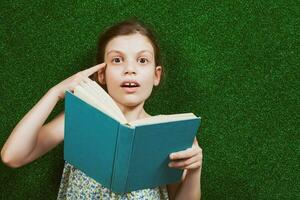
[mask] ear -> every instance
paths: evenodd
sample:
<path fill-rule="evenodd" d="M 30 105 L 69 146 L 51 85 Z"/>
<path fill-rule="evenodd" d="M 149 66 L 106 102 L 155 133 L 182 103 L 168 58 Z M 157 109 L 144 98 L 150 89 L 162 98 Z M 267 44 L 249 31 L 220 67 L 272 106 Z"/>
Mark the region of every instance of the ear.
<path fill-rule="evenodd" d="M 105 75 L 105 71 L 106 67 L 103 67 L 105 68 L 101 68 L 97 73 L 97 76 L 98 80 L 101 85 L 105 85 L 106 84 Z"/>
<path fill-rule="evenodd" d="M 161 78 L 162 71 L 162 67 L 161 66 L 157 66 L 155 67 L 154 78 L 154 86 L 158 86 Z"/>

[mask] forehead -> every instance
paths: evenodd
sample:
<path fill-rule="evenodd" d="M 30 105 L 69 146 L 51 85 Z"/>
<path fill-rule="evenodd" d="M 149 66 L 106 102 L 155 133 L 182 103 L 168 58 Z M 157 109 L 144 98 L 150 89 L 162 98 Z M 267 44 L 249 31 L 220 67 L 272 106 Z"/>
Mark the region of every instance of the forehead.
<path fill-rule="evenodd" d="M 111 51 L 113 50 L 130 53 L 135 53 L 144 50 L 150 51 L 152 54 L 154 50 L 152 45 L 150 41 L 147 37 L 142 35 L 138 33 L 129 35 L 122 36 L 118 36 L 114 38 L 110 41 L 108 43 L 106 46 L 105 51 L 106 54 Z"/>

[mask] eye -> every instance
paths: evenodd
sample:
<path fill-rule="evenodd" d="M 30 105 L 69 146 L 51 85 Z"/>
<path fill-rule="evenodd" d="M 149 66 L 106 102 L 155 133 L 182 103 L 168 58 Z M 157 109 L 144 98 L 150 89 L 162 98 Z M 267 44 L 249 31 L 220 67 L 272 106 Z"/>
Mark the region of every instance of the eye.
<path fill-rule="evenodd" d="M 144 64 L 148 62 L 150 61 L 146 58 L 141 58 L 138 60 L 142 61 L 139 63 Z"/>
<path fill-rule="evenodd" d="M 113 63 L 117 63 L 117 64 L 121 62 L 122 59 L 120 57 L 116 57 L 112 59 L 112 60 Z M 116 62 L 114 62 L 114 61 L 115 61 Z"/>

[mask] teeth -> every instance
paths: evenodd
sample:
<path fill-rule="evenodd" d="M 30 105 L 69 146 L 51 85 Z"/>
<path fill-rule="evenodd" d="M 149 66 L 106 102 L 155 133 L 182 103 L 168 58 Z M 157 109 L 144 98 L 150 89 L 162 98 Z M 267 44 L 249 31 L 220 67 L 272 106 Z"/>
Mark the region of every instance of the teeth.
<path fill-rule="evenodd" d="M 128 83 L 128 82 L 123 85 L 128 86 L 137 86 L 137 84 L 135 83 Z"/>

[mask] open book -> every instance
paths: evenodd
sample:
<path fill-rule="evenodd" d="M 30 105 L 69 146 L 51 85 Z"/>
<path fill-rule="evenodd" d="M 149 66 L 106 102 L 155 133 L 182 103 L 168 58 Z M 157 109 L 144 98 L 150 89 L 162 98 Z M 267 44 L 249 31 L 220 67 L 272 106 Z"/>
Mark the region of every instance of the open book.
<path fill-rule="evenodd" d="M 94 81 L 91 80 L 87 83 L 82 83 L 75 88 L 74 93 L 67 91 L 65 93 L 65 119 L 64 142 L 64 159 L 71 164 L 82 171 L 87 175 L 95 180 L 115 193 L 123 193 L 141 189 L 151 188 L 180 181 L 182 176 L 183 170 L 168 167 L 170 153 L 187 149 L 192 146 L 193 141 L 201 122 L 201 118 L 196 116 L 192 113 L 188 113 L 165 115 L 159 115 L 137 120 L 129 123 L 117 105 L 105 90 Z"/>

